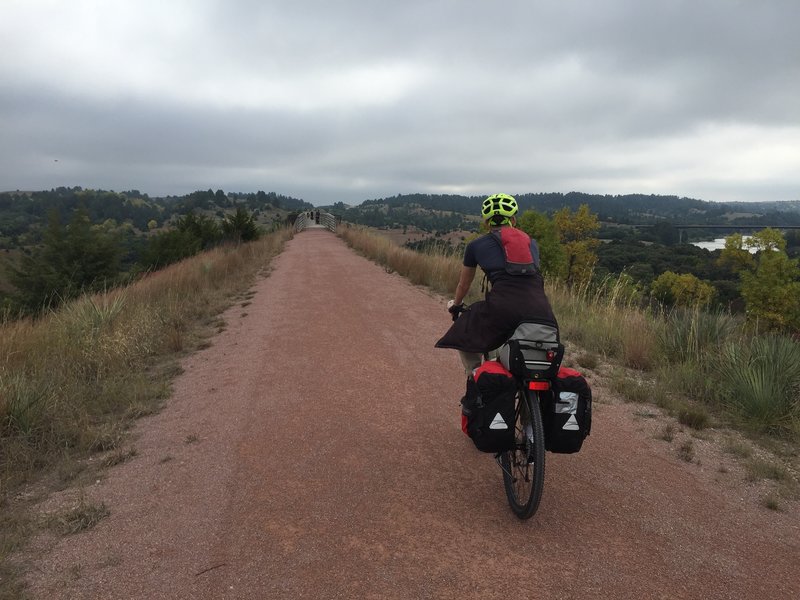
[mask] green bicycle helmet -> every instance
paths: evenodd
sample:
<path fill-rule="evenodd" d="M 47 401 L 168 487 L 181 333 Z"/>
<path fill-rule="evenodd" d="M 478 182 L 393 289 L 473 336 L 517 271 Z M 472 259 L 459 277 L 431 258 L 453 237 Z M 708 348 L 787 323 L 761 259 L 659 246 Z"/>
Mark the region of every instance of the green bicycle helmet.
<path fill-rule="evenodd" d="M 514 217 L 518 211 L 518 206 L 514 197 L 506 194 L 495 194 L 488 197 L 483 201 L 481 213 L 484 220 L 500 221 L 500 219 L 494 219 L 494 217 L 502 217 L 502 223 L 508 223 L 512 217 Z"/>

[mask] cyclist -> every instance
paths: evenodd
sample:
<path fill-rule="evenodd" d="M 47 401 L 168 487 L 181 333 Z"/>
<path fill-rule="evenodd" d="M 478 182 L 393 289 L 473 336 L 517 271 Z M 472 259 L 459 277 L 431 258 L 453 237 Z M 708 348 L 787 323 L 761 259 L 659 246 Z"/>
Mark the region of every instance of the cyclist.
<path fill-rule="evenodd" d="M 463 311 L 443 337 L 436 343 L 436 347 L 457 349 L 468 375 L 481 364 L 482 354 L 499 348 L 523 320 L 534 319 L 558 325 L 544 290 L 543 279 L 539 270 L 539 252 L 537 243 L 521 230 L 515 228 L 518 208 L 515 198 L 505 194 L 494 194 L 483 200 L 481 213 L 489 232 L 469 243 L 465 250 L 462 267 L 454 298 L 448 302 L 448 310 L 455 316 Z M 484 301 L 475 302 L 465 310 L 463 301 L 474 279 L 478 265 L 483 271 L 490 284 Z"/>

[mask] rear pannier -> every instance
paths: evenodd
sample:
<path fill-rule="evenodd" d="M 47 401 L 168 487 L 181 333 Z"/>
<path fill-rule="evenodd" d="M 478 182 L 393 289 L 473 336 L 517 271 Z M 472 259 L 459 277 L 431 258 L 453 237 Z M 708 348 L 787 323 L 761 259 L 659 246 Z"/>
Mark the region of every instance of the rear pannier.
<path fill-rule="evenodd" d="M 544 395 L 545 401 L 543 408 L 543 421 L 545 433 L 545 445 L 547 450 L 556 453 L 574 453 L 579 451 L 585 438 L 589 435 L 591 430 L 592 396 L 591 389 L 585 378 L 577 371 L 569 368 L 561 367 L 551 393 Z"/>
<path fill-rule="evenodd" d="M 506 343 L 499 350 L 499 360 L 510 372 L 521 379 L 553 379 L 558 371 L 564 352 L 564 346 L 560 343 L 558 328 L 552 324 L 533 321 L 527 321 L 520 324 Z"/>
<path fill-rule="evenodd" d="M 482 451 L 495 453 L 510 450 L 514 443 L 514 408 L 517 385 L 512 375 L 498 361 L 486 361 L 478 368 L 474 370 L 471 377 L 467 379 L 467 392 L 461 402 L 462 408 L 462 430 L 470 437 L 477 448 Z"/>

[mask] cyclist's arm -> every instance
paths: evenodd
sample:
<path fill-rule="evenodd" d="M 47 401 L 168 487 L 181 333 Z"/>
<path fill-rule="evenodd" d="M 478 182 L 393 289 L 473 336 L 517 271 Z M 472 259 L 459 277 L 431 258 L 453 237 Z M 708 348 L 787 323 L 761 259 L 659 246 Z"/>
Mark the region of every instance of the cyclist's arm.
<path fill-rule="evenodd" d="M 474 279 L 476 272 L 476 267 L 472 267 L 462 266 L 462 267 L 454 298 L 455 305 L 460 305 L 463 301 L 467 294 Z"/>

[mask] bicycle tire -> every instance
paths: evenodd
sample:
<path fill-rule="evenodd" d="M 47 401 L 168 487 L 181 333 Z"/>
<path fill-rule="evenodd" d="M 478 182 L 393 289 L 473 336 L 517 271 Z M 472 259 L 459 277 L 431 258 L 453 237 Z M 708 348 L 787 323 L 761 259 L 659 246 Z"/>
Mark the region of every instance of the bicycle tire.
<path fill-rule="evenodd" d="M 503 472 L 504 486 L 510 507 L 516 516 L 521 519 L 528 519 L 537 511 L 541 499 L 544 481 L 545 451 L 544 431 L 538 393 L 521 388 L 517 392 L 515 415 L 515 445 L 513 449 L 500 455 L 500 461 Z M 526 427 L 530 423 L 529 434 L 526 434 Z"/>

